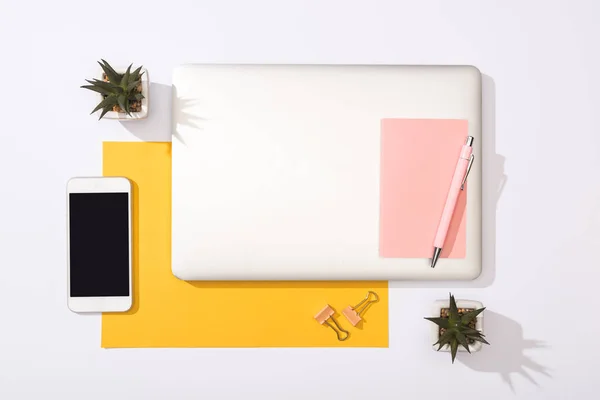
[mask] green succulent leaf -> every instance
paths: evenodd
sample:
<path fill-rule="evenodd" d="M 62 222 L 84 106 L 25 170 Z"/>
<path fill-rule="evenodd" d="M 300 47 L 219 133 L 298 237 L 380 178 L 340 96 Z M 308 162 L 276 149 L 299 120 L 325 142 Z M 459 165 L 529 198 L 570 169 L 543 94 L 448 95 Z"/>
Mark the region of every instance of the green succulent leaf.
<path fill-rule="evenodd" d="M 106 68 L 105 72 L 105 74 L 107 69 L 109 72 L 107 75 L 110 81 L 115 84 L 117 85 L 120 84 L 120 81 L 122 77 L 122 75 L 118 73 L 114 70 L 110 64 L 103 59 L 100 60 L 104 63 L 104 67 Z M 111 80 L 111 75 L 112 75 L 119 78 L 118 79 L 119 82 L 113 82 L 112 78 Z"/>
<path fill-rule="evenodd" d="M 127 90 L 127 87 L 129 82 L 132 64 L 130 64 L 127 69 L 121 81 L 121 87 L 125 90 Z"/>
<path fill-rule="evenodd" d="M 127 88 L 126 90 L 128 93 L 135 89 L 139 84 L 141 82 L 137 81 L 132 81 L 134 82 L 130 82 L 127 86 Z"/>
<path fill-rule="evenodd" d="M 458 342 L 456 338 L 453 338 L 450 344 L 451 352 L 452 362 L 453 364 L 457 353 L 458 347 Z"/>
<path fill-rule="evenodd" d="M 479 336 L 479 335 L 484 336 L 481 332 L 475 329 L 470 328 L 467 326 L 462 326 L 460 330 L 462 333 L 468 336 L 474 335 Z"/>
<path fill-rule="evenodd" d="M 127 97 L 125 95 L 122 95 L 118 96 L 118 104 L 123 111 L 129 114 L 128 101 Z"/>
<path fill-rule="evenodd" d="M 459 319 L 458 309 L 456 304 L 454 296 L 451 293 L 450 296 L 450 304 L 449 313 L 450 319 Z"/>
<path fill-rule="evenodd" d="M 442 328 L 447 328 L 449 327 L 449 323 L 448 319 L 439 317 L 425 317 L 425 319 L 430 321 Z"/>
<path fill-rule="evenodd" d="M 439 343 L 438 346 L 437 351 L 440 351 L 443 346 L 449 345 L 452 338 L 450 337 L 449 337 L 444 340 L 444 341 Z"/>
<path fill-rule="evenodd" d="M 112 110 L 112 106 L 105 106 L 103 110 L 99 117 L 99 120 L 103 118 L 106 113 Z"/>
<path fill-rule="evenodd" d="M 455 335 L 459 343 L 470 353 L 471 353 L 469 348 L 467 340 L 464 334 L 463 335 L 460 331 L 456 331 L 456 335 Z"/>
<path fill-rule="evenodd" d="M 96 79 L 92 80 L 86 80 L 86 83 L 87 82 L 94 86 L 102 88 L 110 92 L 111 93 L 116 93 L 114 94 L 122 93 L 122 88 L 118 86 L 116 86 L 108 82 L 106 82 Z"/>
<path fill-rule="evenodd" d="M 144 96 L 139 93 L 130 93 L 128 97 L 130 101 L 140 101 L 145 98 Z"/>
<path fill-rule="evenodd" d="M 472 336 L 474 337 L 469 337 L 472 339 L 476 341 L 478 341 L 489 345 L 490 343 L 485 339 L 481 336 Z"/>
<path fill-rule="evenodd" d="M 115 85 L 120 85 L 121 81 L 121 75 L 116 72 L 106 61 L 102 60 L 102 62 L 98 62 L 98 63 L 101 67 L 111 83 Z"/>
<path fill-rule="evenodd" d="M 435 346 L 436 344 L 440 344 L 437 350 L 438 352 L 442 347 L 450 342 L 453 333 L 449 330 L 447 330 L 444 334 L 439 337 L 438 341 L 433 344 Z"/>
<path fill-rule="evenodd" d="M 80 87 L 86 89 L 91 90 L 97 92 L 101 94 L 108 95 L 114 93 L 102 87 L 93 85 L 84 85 Z"/>
<path fill-rule="evenodd" d="M 462 324 L 467 325 L 482 312 L 485 310 L 485 307 L 475 310 L 463 315 L 461 319 Z"/>
<path fill-rule="evenodd" d="M 93 110 L 90 114 L 92 114 L 97 111 L 103 108 L 107 107 L 111 107 L 117 104 L 117 100 L 115 96 L 108 96 L 99 103 Z"/>
<path fill-rule="evenodd" d="M 136 81 L 138 81 L 142 74 L 140 74 L 140 72 L 142 68 L 142 66 L 140 66 L 131 73 L 131 80 Z"/>

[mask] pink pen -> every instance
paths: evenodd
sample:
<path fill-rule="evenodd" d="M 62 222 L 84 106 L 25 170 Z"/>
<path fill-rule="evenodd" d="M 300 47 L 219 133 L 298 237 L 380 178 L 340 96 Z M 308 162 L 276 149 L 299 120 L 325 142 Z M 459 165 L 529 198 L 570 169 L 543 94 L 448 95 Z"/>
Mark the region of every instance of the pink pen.
<path fill-rule="evenodd" d="M 464 188 L 465 183 L 473 162 L 472 148 L 473 136 L 468 136 L 464 145 L 461 150 L 460 156 L 456 166 L 447 198 L 442 215 L 434 241 L 434 250 L 431 264 L 431 268 L 434 268 L 442 250 L 459 195 Z"/>

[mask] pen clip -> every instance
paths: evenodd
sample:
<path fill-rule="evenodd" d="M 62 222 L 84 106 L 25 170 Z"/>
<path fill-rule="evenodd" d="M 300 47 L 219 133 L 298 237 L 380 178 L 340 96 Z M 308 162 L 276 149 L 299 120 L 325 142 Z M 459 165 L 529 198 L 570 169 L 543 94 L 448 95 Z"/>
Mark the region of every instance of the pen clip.
<path fill-rule="evenodd" d="M 466 172 L 464 177 L 461 183 L 461 185 L 460 189 L 463 190 L 464 190 L 464 186 L 471 169 L 474 160 L 474 156 L 473 153 L 470 157 Z"/>

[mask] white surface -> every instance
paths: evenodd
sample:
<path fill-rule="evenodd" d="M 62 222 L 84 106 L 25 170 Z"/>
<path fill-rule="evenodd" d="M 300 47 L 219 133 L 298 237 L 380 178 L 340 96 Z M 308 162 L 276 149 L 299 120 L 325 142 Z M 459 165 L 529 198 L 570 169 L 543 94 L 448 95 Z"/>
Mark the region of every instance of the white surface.
<path fill-rule="evenodd" d="M 172 218 L 172 270 L 177 277 L 187 280 L 392 280 L 409 279 L 432 280 L 470 280 L 479 276 L 481 269 L 481 75 L 477 68 L 467 66 L 435 67 L 345 65 L 186 65 L 175 68 L 173 79 Z M 380 127 L 382 118 L 428 118 L 467 119 L 470 136 L 474 136 L 473 151 L 478 155 L 471 171 L 467 195 L 466 258 L 442 259 L 434 270 L 428 258 L 381 258 L 379 253 L 380 203 Z"/>
<path fill-rule="evenodd" d="M 131 223 L 132 208 L 131 201 L 131 182 L 125 177 L 75 177 L 68 180 L 66 188 L 66 217 L 67 244 L 66 248 L 67 254 L 67 299 L 69 309 L 75 312 L 123 312 L 129 310 L 132 305 L 132 288 L 133 284 L 132 279 L 132 245 L 131 234 L 132 236 Z M 128 226 L 129 232 L 128 247 L 129 261 L 128 259 L 129 279 L 129 296 L 80 297 L 72 297 L 70 289 L 71 285 L 70 265 L 71 261 L 70 256 L 70 244 L 69 239 L 71 234 L 70 229 L 70 200 L 69 193 L 128 193 Z"/>
<path fill-rule="evenodd" d="M 600 138 L 598 120 L 600 105 L 600 54 L 598 48 L 600 3 L 596 0 L 421 0 L 358 1 L 354 0 L 251 1 L 123 2 L 116 7 L 81 1 L 0 2 L 0 33 L 2 94 L 0 98 L 0 308 L 0 399 L 199 399 L 416 399 L 435 400 L 447 397 L 449 388 L 461 382 L 460 400 L 492 399 L 560 400 L 594 398 L 600 348 L 594 344 L 600 324 L 591 312 L 598 303 L 600 220 Z M 100 317 L 75 315 L 66 308 L 65 183 L 72 176 L 98 175 L 101 171 L 101 140 L 154 139 L 168 135 L 171 73 L 182 62 L 219 62 L 390 63 L 465 63 L 477 65 L 484 75 L 484 129 L 491 138 L 484 145 L 484 248 L 485 272 L 476 281 L 465 283 L 392 283 L 390 298 L 390 349 L 170 349 L 100 350 Z M 78 87 L 96 71 L 99 57 L 116 64 L 143 62 L 152 78 L 150 114 L 146 120 L 129 122 L 101 121 L 90 115 L 96 97 Z M 491 345 L 475 355 L 460 355 L 452 366 L 447 354 L 431 351 L 427 316 L 433 301 L 447 296 L 450 290 L 459 298 L 477 299 L 487 305 L 485 327 Z M 135 44 L 119 45 L 119 38 L 131 39 Z"/>

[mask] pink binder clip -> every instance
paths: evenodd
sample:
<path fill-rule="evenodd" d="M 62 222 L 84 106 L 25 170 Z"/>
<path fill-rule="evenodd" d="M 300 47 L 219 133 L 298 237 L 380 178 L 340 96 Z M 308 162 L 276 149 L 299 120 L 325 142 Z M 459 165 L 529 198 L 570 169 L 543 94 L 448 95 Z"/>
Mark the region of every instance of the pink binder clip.
<path fill-rule="evenodd" d="M 342 341 L 346 340 L 349 336 L 349 332 L 342 329 L 333 317 L 334 311 L 329 305 L 325 305 L 327 306 L 321 310 L 314 318 L 321 324 L 324 324 L 332 328 L 336 333 L 338 340 Z M 333 326 L 330 322 L 329 321 L 333 322 Z"/>
<path fill-rule="evenodd" d="M 365 312 L 368 307 L 375 302 L 380 301 L 378 296 L 374 291 L 369 291 L 364 299 L 354 307 L 350 306 L 346 307 L 342 312 L 342 313 L 349 321 L 354 327 L 362 320 L 361 314 Z M 369 300 L 371 295 L 373 295 L 374 300 Z"/>

